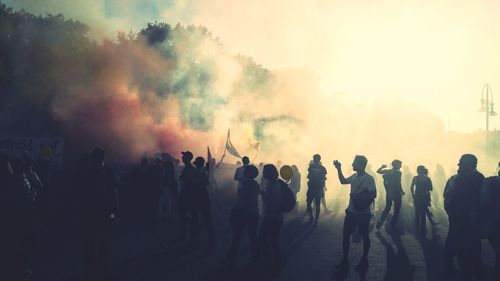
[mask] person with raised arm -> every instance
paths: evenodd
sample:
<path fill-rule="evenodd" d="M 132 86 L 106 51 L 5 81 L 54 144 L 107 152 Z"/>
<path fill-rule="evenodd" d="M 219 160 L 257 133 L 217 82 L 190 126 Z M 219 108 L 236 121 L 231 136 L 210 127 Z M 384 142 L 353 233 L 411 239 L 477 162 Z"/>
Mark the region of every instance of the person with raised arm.
<path fill-rule="evenodd" d="M 343 232 L 343 241 L 342 245 L 343 251 L 343 258 L 338 267 L 347 271 L 349 263 L 348 260 L 350 245 L 350 239 L 356 228 L 357 228 L 363 240 L 363 254 L 361 259 L 356 267 L 356 271 L 368 265 L 368 255 L 370 247 L 369 226 L 372 215 L 370 207 L 376 197 L 376 188 L 374 178 L 365 171 L 368 161 L 366 157 L 358 154 L 354 159 L 352 166 L 355 173 L 347 178 L 344 175 L 339 161 L 335 160 L 333 163 L 338 172 L 338 177 L 342 185 L 350 184 L 351 190 L 349 203 L 344 221 Z"/>

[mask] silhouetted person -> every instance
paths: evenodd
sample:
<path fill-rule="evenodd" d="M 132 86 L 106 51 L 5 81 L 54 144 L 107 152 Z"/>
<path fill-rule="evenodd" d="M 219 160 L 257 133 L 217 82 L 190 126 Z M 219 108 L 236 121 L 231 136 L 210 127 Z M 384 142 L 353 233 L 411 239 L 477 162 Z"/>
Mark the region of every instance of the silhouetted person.
<path fill-rule="evenodd" d="M 182 239 L 186 238 L 187 230 L 188 217 L 191 213 L 193 209 L 194 199 L 193 199 L 196 194 L 195 190 L 196 186 L 195 176 L 196 172 L 195 168 L 192 164 L 193 154 L 189 151 L 185 151 L 187 152 L 182 152 L 182 161 L 184 164 L 184 168 L 179 178 L 180 184 L 179 209 L 180 223 L 181 233 L 180 235 Z M 193 221 L 191 218 L 190 223 L 190 233 L 191 239 L 194 239 L 194 228 Z"/>
<path fill-rule="evenodd" d="M 136 198 L 135 200 L 136 204 L 135 208 L 136 212 L 134 214 L 138 220 L 138 221 L 142 222 L 146 219 L 149 219 L 151 206 L 150 197 L 150 192 L 152 184 L 151 170 L 150 165 L 150 161 L 147 157 L 143 157 L 140 162 L 138 166 L 134 169 L 133 176 L 133 186 L 135 190 Z"/>
<path fill-rule="evenodd" d="M 147 191 L 148 197 L 148 219 L 153 223 L 157 222 L 160 217 L 159 214 L 164 177 L 164 168 L 161 157 L 156 157 L 152 163 L 150 169 L 151 185 Z"/>
<path fill-rule="evenodd" d="M 391 209 L 394 203 L 394 211 L 391 223 L 392 230 L 396 227 L 398 220 L 400 212 L 402 200 L 402 196 L 405 194 L 402 189 L 401 180 L 402 173 L 400 171 L 402 163 L 400 160 L 393 160 L 392 163 L 392 169 L 386 169 L 387 165 L 382 165 L 377 171 L 377 173 L 382 174 L 384 179 L 384 185 L 386 192 L 386 205 L 376 225 L 377 229 L 381 228 L 387 216 Z"/>
<path fill-rule="evenodd" d="M 205 168 L 205 161 L 203 157 L 197 157 L 194 162 L 195 167 L 195 171 L 193 175 L 194 187 L 193 201 L 191 214 L 193 222 L 196 228 L 194 234 L 198 236 L 198 215 L 201 214 L 203 222 L 209 238 L 209 248 L 213 248 L 215 245 L 215 239 L 213 226 L 211 214 L 211 207 L 209 195 L 207 187 L 209 183 L 208 180 L 208 174 Z"/>
<path fill-rule="evenodd" d="M 84 183 L 83 188 L 80 192 L 80 221 L 82 240 L 84 255 L 84 269 L 87 280 L 109 280 L 105 277 L 109 255 L 109 246 L 112 222 L 118 209 L 118 202 L 116 190 L 116 179 L 113 171 L 104 165 L 105 157 L 105 150 L 100 148 L 95 148 L 91 153 L 89 166 L 87 170 L 83 172 L 83 178 L 81 179 Z"/>
<path fill-rule="evenodd" d="M 450 178 L 446 185 L 444 193 L 444 202 L 449 221 L 449 230 L 445 248 L 445 264 L 447 274 L 453 274 L 453 257 L 457 255 L 460 269 L 460 275 L 462 280 L 472 280 L 475 278 L 481 279 L 481 252 L 480 231 L 478 213 L 480 208 L 481 196 L 481 188 L 483 183 L 484 177 L 477 169 L 477 158 L 471 154 L 464 154 L 460 159 L 458 166 L 458 173 Z"/>
<path fill-rule="evenodd" d="M 249 165 L 250 161 L 248 157 L 247 156 L 243 156 L 242 159 L 242 166 L 238 167 L 235 172 L 233 179 L 238 182 L 238 189 L 240 186 L 241 179 L 242 181 L 244 177 L 244 172 L 245 168 Z"/>
<path fill-rule="evenodd" d="M 213 158 L 209 159 L 209 163 L 207 163 L 209 179 L 209 185 L 212 190 L 217 190 L 219 189 L 217 180 L 216 180 L 215 176 L 215 172 L 220 166 L 225 156 L 225 154 L 224 154 L 218 164 L 215 159 L 216 158 Z"/>
<path fill-rule="evenodd" d="M 374 205 L 375 209 L 375 211 L 378 211 L 378 209 L 382 209 L 385 208 L 385 190 L 379 188 L 377 191 L 377 199 Z M 375 181 L 376 186 L 381 186 L 381 184 L 380 180 L 377 176 L 377 174 L 374 170 L 373 172 L 372 165 L 368 164 L 366 169 L 366 173 L 367 173 L 373 177 Z"/>
<path fill-rule="evenodd" d="M 417 167 L 417 175 L 413 179 L 410 187 L 413 200 L 414 200 L 415 212 L 416 230 L 417 234 L 425 235 L 426 218 L 431 202 L 430 193 L 433 188 L 431 179 L 428 176 L 428 170 L 423 166 L 421 165 Z"/>
<path fill-rule="evenodd" d="M 374 178 L 365 172 L 368 160 L 365 156 L 357 155 L 352 164 L 353 169 L 356 173 L 346 179 L 341 168 L 341 163 L 338 161 L 334 161 L 334 165 L 338 172 L 340 183 L 344 185 L 351 184 L 351 190 L 349 204 L 347 209 L 343 227 L 343 241 L 342 245 L 343 251 L 343 258 L 338 266 L 343 270 L 347 270 L 349 265 L 348 261 L 350 245 L 350 239 L 356 228 L 363 239 L 363 254 L 361 259 L 356 268 L 357 270 L 362 268 L 368 264 L 368 255 L 370 247 L 369 228 L 370 220 L 372 216 L 370 207 L 376 197 L 376 188 Z"/>
<path fill-rule="evenodd" d="M 281 266 L 281 255 L 279 243 L 279 236 L 282 224 L 283 224 L 283 212 L 281 206 L 282 194 L 281 192 L 282 184 L 287 184 L 282 181 L 278 180 L 279 175 L 276 167 L 272 164 L 266 164 L 263 168 L 263 177 L 265 180 L 265 186 L 261 186 L 262 190 L 263 210 L 263 217 L 260 228 L 259 236 L 259 240 L 262 246 L 262 251 L 263 257 L 269 259 L 269 262 L 272 268 L 279 270 Z"/>
<path fill-rule="evenodd" d="M 310 222 L 313 222 L 312 204 L 314 201 L 315 211 L 314 222 L 314 226 L 316 225 L 319 218 L 321 205 L 321 200 L 324 195 L 324 191 L 327 172 L 325 168 L 321 163 L 321 157 L 319 154 L 315 154 L 312 161 L 309 166 L 308 171 L 308 177 L 307 204 L 307 212 L 309 215 Z"/>
<path fill-rule="evenodd" d="M 176 215 L 176 211 L 178 207 L 178 185 L 176 177 L 176 173 L 175 169 L 174 162 L 169 160 L 165 162 L 165 169 L 164 184 L 166 188 L 166 191 L 168 195 L 167 200 L 167 214 L 168 218 L 172 219 Z"/>
<path fill-rule="evenodd" d="M 296 205 L 294 211 L 295 212 L 299 211 L 298 210 L 299 204 L 297 198 L 297 194 L 300 192 L 301 188 L 301 174 L 297 166 L 292 164 L 293 176 L 290 182 L 290 187 L 295 197 L 296 201 Z"/>
<path fill-rule="evenodd" d="M 500 172 L 499 170 L 499 175 L 486 178 L 484 182 L 481 198 L 481 214 L 480 214 L 482 223 L 481 227 L 484 237 L 486 237 L 494 250 L 495 254 L 495 261 L 494 266 L 495 276 L 495 280 L 500 280 Z"/>
<path fill-rule="evenodd" d="M 255 179 L 258 175 L 259 171 L 254 165 L 248 165 L 246 169 L 245 168 L 244 178 L 241 182 L 242 184 L 240 189 L 238 189 L 238 200 L 232 210 L 230 218 L 230 224 L 233 229 L 233 235 L 231 244 L 226 257 L 226 263 L 232 266 L 235 263 L 242 234 L 245 229 L 246 229 L 250 242 L 251 256 L 254 263 L 259 259 L 259 248 L 257 240 L 257 225 L 259 216 L 258 203 L 258 198 L 260 191 L 260 187 Z"/>

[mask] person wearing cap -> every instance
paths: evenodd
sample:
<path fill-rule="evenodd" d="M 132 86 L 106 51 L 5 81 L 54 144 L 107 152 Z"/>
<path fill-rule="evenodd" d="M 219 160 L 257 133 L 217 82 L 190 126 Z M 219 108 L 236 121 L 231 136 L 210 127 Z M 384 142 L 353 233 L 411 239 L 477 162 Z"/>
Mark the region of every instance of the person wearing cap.
<path fill-rule="evenodd" d="M 385 220 L 394 203 L 394 211 L 393 216 L 391 222 L 391 227 L 393 231 L 397 224 L 400 212 L 402 200 L 402 196 L 405 194 L 402 188 L 401 179 L 402 175 L 401 171 L 402 163 L 401 161 L 396 159 L 392 161 L 392 168 L 388 170 L 386 165 L 382 165 L 376 172 L 383 175 L 384 182 L 384 186 L 386 190 L 386 205 L 376 225 L 376 229 L 380 229 L 385 221 Z"/>

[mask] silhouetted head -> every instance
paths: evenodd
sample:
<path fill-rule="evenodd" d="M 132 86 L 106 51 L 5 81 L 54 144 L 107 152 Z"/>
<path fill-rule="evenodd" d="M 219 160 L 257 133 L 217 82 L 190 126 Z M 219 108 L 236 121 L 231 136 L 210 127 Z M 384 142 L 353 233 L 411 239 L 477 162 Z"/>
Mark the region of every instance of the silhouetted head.
<path fill-rule="evenodd" d="M 249 165 L 245 168 L 244 173 L 244 177 L 252 179 L 254 179 L 259 175 L 259 171 L 256 166 L 252 165 Z"/>
<path fill-rule="evenodd" d="M 182 152 L 182 162 L 186 164 L 191 164 L 191 162 L 193 158 L 193 154 L 189 151 L 184 151 L 186 152 Z"/>
<path fill-rule="evenodd" d="M 195 161 L 193 163 L 198 169 L 202 169 L 203 168 L 205 163 L 205 159 L 203 157 L 199 156 L 200 157 L 196 157 Z"/>
<path fill-rule="evenodd" d="M 263 178 L 267 179 L 269 181 L 275 181 L 277 180 L 279 175 L 276 166 L 272 164 L 265 164 L 263 168 Z"/>
<path fill-rule="evenodd" d="M 298 171 L 298 167 L 296 165 L 292 165 L 292 169 L 295 176 L 296 175 Z"/>
<path fill-rule="evenodd" d="M 417 174 L 421 176 L 427 175 L 427 169 L 424 167 L 426 166 L 420 165 L 418 166 L 417 167 Z"/>
<path fill-rule="evenodd" d="M 321 160 L 321 156 L 319 154 L 315 154 L 314 156 L 313 154 L 313 164 L 319 164 Z"/>
<path fill-rule="evenodd" d="M 249 165 L 250 161 L 248 157 L 247 156 L 243 156 L 245 157 L 242 157 L 242 162 L 244 166 L 245 166 Z"/>
<path fill-rule="evenodd" d="M 356 155 L 352 164 L 353 170 L 356 172 L 364 172 L 366 168 L 368 161 L 366 157 L 362 155 Z"/>
<path fill-rule="evenodd" d="M 465 154 L 461 156 L 461 157 L 458 164 L 459 167 L 458 172 L 461 174 L 466 174 L 464 175 L 472 174 L 476 169 L 478 160 L 476 156 L 472 154 Z"/>
<path fill-rule="evenodd" d="M 103 148 L 94 148 L 91 153 L 90 159 L 92 165 L 96 165 L 100 166 L 105 164 L 104 163 L 106 152 Z"/>
<path fill-rule="evenodd" d="M 400 170 L 402 166 L 402 161 L 396 159 L 394 160 L 393 160 L 391 164 L 394 170 Z"/>

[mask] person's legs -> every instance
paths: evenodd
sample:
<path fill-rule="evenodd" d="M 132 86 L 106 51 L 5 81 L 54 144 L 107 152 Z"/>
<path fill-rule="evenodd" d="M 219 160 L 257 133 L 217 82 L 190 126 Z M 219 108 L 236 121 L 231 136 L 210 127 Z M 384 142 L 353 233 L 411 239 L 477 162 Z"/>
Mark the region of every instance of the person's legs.
<path fill-rule="evenodd" d="M 393 199 L 391 195 L 390 197 L 389 194 L 386 194 L 386 205 L 376 225 L 377 229 L 380 229 L 384 222 L 392 206 Z"/>
<path fill-rule="evenodd" d="M 228 251 L 226 257 L 226 261 L 229 263 L 234 264 L 234 263 L 236 259 L 241 237 L 242 231 L 243 233 L 244 223 L 233 226 L 233 234 L 231 243 Z"/>
<path fill-rule="evenodd" d="M 425 225 L 425 212 L 421 205 L 418 201 L 415 201 L 415 232 L 416 234 L 420 234 L 422 233 L 422 229 Z"/>
<path fill-rule="evenodd" d="M 109 259 L 109 244 L 108 233 L 102 233 L 104 234 L 100 237 L 97 261 L 98 271 L 99 276 L 104 280 L 106 280 L 107 268 L 108 263 Z"/>
<path fill-rule="evenodd" d="M 187 232 L 188 215 L 189 211 L 188 207 L 185 201 L 183 198 L 182 194 L 181 194 L 178 211 L 179 211 L 180 234 L 180 236 L 182 239 L 186 238 Z"/>
<path fill-rule="evenodd" d="M 320 215 L 321 203 L 321 198 L 318 196 L 316 196 L 314 200 L 315 200 L 315 212 L 314 225 L 317 225 L 318 220 Z"/>
<path fill-rule="evenodd" d="M 494 250 L 495 254 L 494 268 L 495 280 L 500 280 L 500 231 L 493 231 L 494 234 L 489 237 L 488 240 Z"/>
<path fill-rule="evenodd" d="M 415 217 L 415 233 L 419 233 L 420 225 L 420 220 L 421 222 L 420 215 L 420 209 L 417 201 L 414 201 Z"/>
<path fill-rule="evenodd" d="M 393 200 L 394 200 L 394 211 L 393 216 L 391 222 L 391 226 L 393 229 L 397 225 L 401 207 L 402 201 L 402 196 L 395 196 Z"/>
<path fill-rule="evenodd" d="M 204 208 L 206 209 L 202 210 L 202 216 L 207 233 L 209 237 L 209 242 L 210 246 L 213 246 L 215 242 L 215 237 L 212 219 L 211 213 L 211 209 L 209 208 Z"/>
<path fill-rule="evenodd" d="M 343 238 L 342 242 L 343 256 L 343 261 L 347 262 L 348 260 L 350 245 L 350 238 L 356 227 L 356 224 L 353 218 L 353 214 L 347 211 L 346 210 L 346 214 L 343 227 Z"/>
<path fill-rule="evenodd" d="M 94 240 L 86 235 L 87 236 L 82 239 L 83 257 L 83 263 L 85 279 L 88 280 L 92 280 L 93 278 L 94 273 L 95 269 L 95 251 Z"/>
<path fill-rule="evenodd" d="M 457 252 L 457 230 L 455 225 L 456 225 L 455 221 L 451 218 L 449 218 L 449 226 L 448 233 L 445 244 L 445 250 L 444 259 L 445 267 L 445 271 L 448 275 L 452 275 L 454 270 L 453 269 L 454 257 L 456 256 Z"/>
<path fill-rule="evenodd" d="M 428 210 L 429 212 L 428 207 L 424 207 L 422 212 L 421 215 L 421 222 L 420 220 L 421 228 L 421 233 L 424 234 L 426 233 L 426 225 Z"/>
<path fill-rule="evenodd" d="M 359 233 L 363 239 L 363 255 L 362 259 L 367 259 L 368 257 L 368 253 L 370 250 L 371 241 L 370 240 L 370 224 L 371 214 L 359 214 L 357 220 L 359 221 L 357 222 Z"/>
<path fill-rule="evenodd" d="M 273 223 L 271 227 L 270 236 L 271 247 L 272 253 L 273 263 L 275 267 L 279 268 L 281 265 L 281 254 L 279 242 L 279 236 L 282 224 L 282 221 L 278 220 L 273 220 Z"/>
<path fill-rule="evenodd" d="M 459 243 L 457 251 L 457 255 L 460 273 L 460 280 L 467 281 L 472 281 L 474 273 L 473 268 L 474 267 L 468 254 L 470 254 L 469 248 L 468 246 L 461 243 Z M 473 241 L 468 241 L 469 244 Z M 463 242 L 465 241 L 460 241 Z"/>
<path fill-rule="evenodd" d="M 323 193 L 323 196 L 321 198 L 321 203 L 324 209 L 324 211 L 327 215 L 328 214 L 331 212 L 327 207 L 325 196 Z"/>
<path fill-rule="evenodd" d="M 294 197 L 296 202 L 295 207 L 293 211 L 295 213 L 299 212 L 298 211 L 299 203 L 297 199 L 297 193 L 295 192 L 293 192 Z"/>
<path fill-rule="evenodd" d="M 247 231 L 250 241 L 250 243 L 252 258 L 253 263 L 259 259 L 259 248 L 257 238 L 257 229 L 258 217 L 256 216 L 248 219 L 247 227 Z"/>
<path fill-rule="evenodd" d="M 312 202 L 314 198 L 313 197 L 311 194 L 312 193 L 308 191 L 307 196 L 306 202 L 307 204 L 307 212 L 309 216 L 310 221 L 314 220 L 313 219 L 312 208 Z"/>
<path fill-rule="evenodd" d="M 259 235 L 259 242 L 261 249 L 262 257 L 265 259 L 269 259 L 270 252 L 269 247 L 269 237 L 271 229 L 272 224 L 271 224 L 269 219 L 264 218 L 262 221 L 260 228 Z"/>
<path fill-rule="evenodd" d="M 200 232 L 199 219 L 198 219 L 200 211 L 202 211 L 198 208 L 191 208 L 189 212 L 190 216 L 189 220 L 190 228 L 190 238 L 191 242 L 196 241 L 196 240 L 198 237 Z"/>

